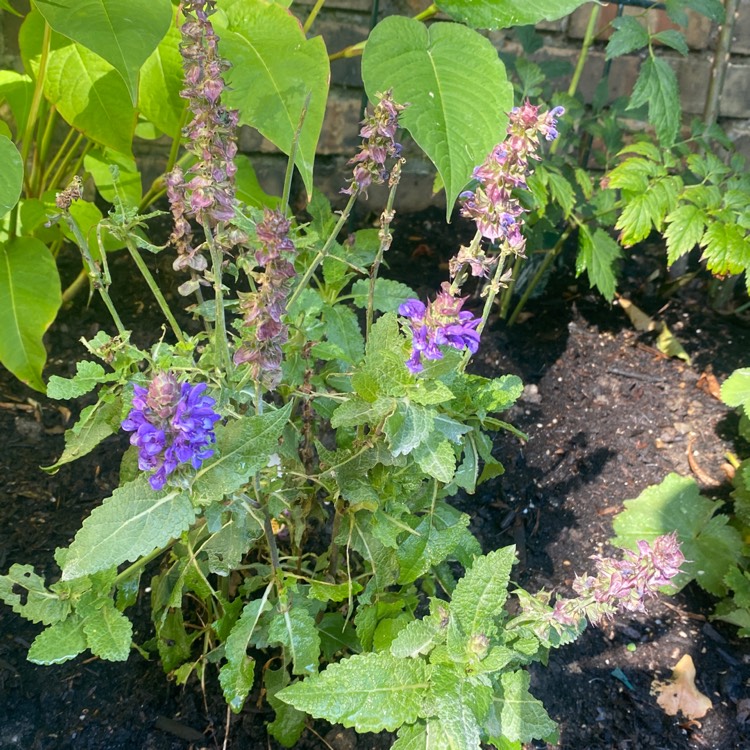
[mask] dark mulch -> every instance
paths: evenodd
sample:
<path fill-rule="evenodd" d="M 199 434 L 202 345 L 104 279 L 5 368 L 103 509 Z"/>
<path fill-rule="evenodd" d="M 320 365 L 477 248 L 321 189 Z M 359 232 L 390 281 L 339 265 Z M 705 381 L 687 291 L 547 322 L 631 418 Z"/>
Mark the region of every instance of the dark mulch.
<path fill-rule="evenodd" d="M 713 477 L 719 484 L 706 490 L 715 497 L 728 497 L 724 454 L 733 449 L 736 421 L 725 407 L 699 386 L 699 375 L 711 368 L 720 380 L 738 366 L 746 366 L 750 332 L 740 321 L 710 311 L 705 280 L 699 277 L 668 299 L 660 295 L 662 252 L 646 248 L 628 258 L 622 292 L 650 313 L 660 313 L 693 358 L 692 365 L 661 357 L 650 334 L 635 334 L 619 306 L 609 306 L 563 271 L 557 271 L 546 295 L 529 304 L 530 319 L 510 330 L 499 324 L 486 333 L 474 368 L 485 375 L 517 373 L 529 387 L 509 418 L 531 438 L 525 446 L 509 436 L 498 436 L 496 453 L 508 471 L 472 496 L 457 501 L 473 518 L 473 529 L 487 550 L 515 542 L 519 551 L 518 582 L 528 588 L 567 591 L 574 575 L 591 567 L 590 555 L 609 550 L 612 518 L 623 502 L 673 470 L 689 476 L 697 464 L 701 483 Z M 710 619 L 712 602 L 692 585 L 672 600 L 654 601 L 647 615 L 621 617 L 552 654 L 548 668 L 534 667 L 531 687 L 560 725 L 560 748 L 567 750 L 739 750 L 750 747 L 750 729 L 737 705 L 750 698 L 750 644 L 737 638 L 733 629 Z M 38 667 L 25 661 L 26 648 L 39 630 L 0 605 L 0 747 L 33 750 L 155 750 L 223 747 L 227 715 L 213 675 L 203 693 L 197 682 L 181 688 L 166 679 L 159 665 L 134 653 L 124 665 L 83 658 L 55 667 Z M 4 371 L 0 373 L 0 426 L 4 449 L 0 453 L 0 571 L 14 562 L 32 563 L 39 573 L 54 577 L 53 549 L 68 544 L 85 516 L 115 487 L 125 436 L 111 438 L 88 457 L 50 477 L 37 467 L 53 463 L 62 451 L 64 428 L 71 424 L 82 405 L 53 402 L 21 386 Z M 391 274 L 423 289 L 434 289 L 445 276 L 444 265 L 465 230 L 458 225 L 444 226 L 439 210 L 396 220 Z M 649 692 L 652 679 L 666 676 L 682 654 L 691 653 L 697 668 L 697 685 L 714 703 L 699 725 L 664 715 Z M 80 300 L 62 315 L 49 333 L 50 373 L 69 375 L 83 351 L 76 339 L 94 334 L 105 315 L 96 301 L 86 310 Z M 147 343 L 161 324 L 142 284 L 132 277 L 125 259 L 116 260 L 113 271 L 126 325 L 134 325 L 142 343 Z M 389 737 L 361 736 L 317 722 L 299 743 L 302 749 L 377 750 L 391 746 Z M 270 717 L 262 706 L 248 705 L 240 716 L 232 718 L 228 748 L 274 748 L 263 727 Z M 139 641 L 148 640 L 148 600 L 145 596 L 132 611 Z M 168 280 L 168 259 L 157 265 Z"/>

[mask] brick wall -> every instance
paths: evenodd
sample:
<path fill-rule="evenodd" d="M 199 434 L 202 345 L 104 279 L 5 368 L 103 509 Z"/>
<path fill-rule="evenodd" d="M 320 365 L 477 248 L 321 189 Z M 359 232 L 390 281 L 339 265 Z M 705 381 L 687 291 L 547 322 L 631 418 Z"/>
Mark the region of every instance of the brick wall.
<path fill-rule="evenodd" d="M 359 57 L 332 61 L 330 99 L 319 147 L 320 160 L 316 170 L 316 185 L 335 200 L 348 172 L 345 161 L 356 152 L 359 143 L 358 130 L 363 94 L 359 72 Z M 729 64 L 720 105 L 720 121 L 743 152 L 750 157 L 750 0 L 740 0 Z M 686 58 L 666 48 L 661 54 L 675 69 L 681 89 L 682 105 L 688 120 L 703 113 L 719 28 L 700 15 L 689 12 L 690 20 L 686 36 L 691 51 Z M 366 38 L 370 25 L 372 0 L 327 0 L 310 33 L 323 35 L 329 52 L 333 53 Z M 588 4 L 561 21 L 540 24 L 537 29 L 543 37 L 544 45 L 533 57 L 575 63 L 592 6 Z M 398 198 L 400 210 L 414 210 L 442 200 L 431 193 L 434 169 L 417 150 L 409 154 Z M 251 156 L 262 184 L 269 191 L 280 193 L 285 158 L 253 131 L 244 128 L 240 137 L 240 149 Z M 610 4 L 600 9 L 598 40 L 591 52 L 580 85 L 581 93 L 590 100 L 604 68 L 604 47 L 608 34 L 607 25 L 616 14 L 616 4 Z M 635 54 L 615 59 L 610 74 L 610 97 L 631 93 L 643 56 Z M 378 20 L 390 14 L 414 15 L 430 5 L 429 0 L 380 0 Z M 0 53 L 6 63 L 16 55 L 17 20 L 5 13 L 0 13 L 4 33 L 0 37 Z M 510 32 L 499 32 L 488 35 L 498 49 L 508 53 L 520 52 L 520 47 Z M 647 13 L 644 21 L 652 32 L 673 28 L 665 12 L 652 10 Z M 155 156 L 154 144 L 148 144 L 144 152 L 146 179 L 155 178 L 163 161 Z M 297 0 L 292 7 L 302 20 L 314 5 L 314 0 Z M 384 192 L 373 189 L 370 202 L 374 210 L 384 201 Z M 560 90 L 567 89 L 569 78 L 557 78 Z M 625 8 L 625 14 L 641 15 L 642 10 Z"/>

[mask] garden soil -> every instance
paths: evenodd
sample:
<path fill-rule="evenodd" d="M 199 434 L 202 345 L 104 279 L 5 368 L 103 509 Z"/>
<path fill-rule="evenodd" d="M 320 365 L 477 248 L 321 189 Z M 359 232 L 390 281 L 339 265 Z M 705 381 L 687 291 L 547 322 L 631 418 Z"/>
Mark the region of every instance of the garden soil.
<path fill-rule="evenodd" d="M 664 357 L 655 346 L 655 334 L 635 332 L 620 303 L 610 306 L 564 269 L 573 263 L 555 270 L 544 294 L 528 303 L 526 320 L 510 329 L 496 320 L 485 333 L 474 371 L 487 376 L 515 373 L 527 384 L 523 399 L 505 416 L 529 436 L 526 442 L 506 434 L 497 437 L 495 452 L 507 473 L 455 503 L 472 516 L 472 527 L 486 551 L 509 544 L 518 546 L 517 582 L 533 592 L 541 588 L 567 594 L 574 576 L 592 569 L 591 555 L 611 552 L 612 521 L 622 504 L 671 472 L 694 477 L 708 495 L 726 501 L 730 490 L 727 452 L 747 455 L 749 446 L 736 443 L 737 418 L 716 398 L 715 387 L 736 367 L 749 365 L 750 331 L 747 321 L 709 309 L 709 281 L 699 275 L 685 284 L 669 284 L 661 248 L 645 247 L 628 254 L 620 291 L 626 298 L 668 325 L 692 361 Z M 692 585 L 673 598 L 651 601 L 646 614 L 619 617 L 587 632 L 577 642 L 552 653 L 547 667 L 533 667 L 531 688 L 559 725 L 559 745 L 532 747 L 568 750 L 741 750 L 750 748 L 750 643 L 736 637 L 736 629 L 711 619 L 713 601 Z M 127 663 L 109 663 L 85 656 L 61 665 L 41 668 L 24 660 L 28 646 L 40 629 L 0 604 L 0 749 L 39 750 L 250 750 L 279 747 L 264 731 L 271 716 L 256 694 L 229 723 L 214 671 L 209 668 L 204 686 L 193 680 L 184 688 L 167 679 L 158 663 L 133 651 Z M 0 375 L 0 572 L 15 562 L 29 563 L 49 580 L 60 574 L 52 560 L 55 547 L 68 545 L 85 516 L 116 487 L 119 461 L 128 436 L 113 436 L 88 456 L 50 476 L 38 467 L 53 464 L 62 452 L 63 435 L 85 403 L 54 402 L 16 382 L 5 370 Z M 426 293 L 445 279 L 447 261 L 468 229 L 457 222 L 446 226 L 438 210 L 396 219 L 388 274 Z M 49 374 L 71 375 L 83 351 L 78 338 L 93 336 L 107 314 L 94 299 L 89 307 L 83 297 L 62 313 L 48 334 Z M 653 679 L 666 679 L 681 656 L 691 654 L 697 670 L 696 684 L 713 706 L 700 721 L 665 715 L 650 690 Z M 137 344 L 152 341 L 162 322 L 124 256 L 113 261 L 114 293 L 126 325 L 134 327 Z M 299 742 L 300 750 L 386 750 L 392 743 L 391 735 L 356 735 L 350 730 L 315 721 Z M 138 643 L 150 639 L 147 595 L 131 611 Z M 180 280 L 171 278 L 169 258 L 152 259 L 157 272 L 172 290 Z"/>

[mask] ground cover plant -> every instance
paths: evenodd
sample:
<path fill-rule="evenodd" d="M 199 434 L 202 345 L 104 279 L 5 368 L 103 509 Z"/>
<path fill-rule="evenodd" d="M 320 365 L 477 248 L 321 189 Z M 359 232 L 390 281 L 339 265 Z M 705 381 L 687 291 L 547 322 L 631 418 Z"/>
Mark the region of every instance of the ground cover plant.
<path fill-rule="evenodd" d="M 272 200 L 256 189 L 238 200 L 235 129 L 245 110 L 230 105 L 240 86 L 218 43 L 241 48 L 250 7 L 268 22 L 283 18 L 276 5 L 235 2 L 219 9 L 204 1 L 182 4 L 181 53 L 184 60 L 188 155 L 175 161 L 164 183 L 174 222 L 175 270 L 188 276 L 181 291 L 199 296 L 193 310 L 201 325 L 184 331 L 140 257 L 140 250 L 159 251 L 147 240 L 143 200 L 128 198 L 120 165 L 110 163 L 112 213 L 88 226 L 76 215 L 83 202 L 82 182 L 75 177 L 55 197 L 44 228 L 64 227 L 80 248 L 88 277 L 111 315 L 115 336 L 102 332 L 84 342 L 92 358 L 80 362 L 75 378 L 51 378 L 47 395 L 64 400 L 97 391 L 97 401 L 83 412 L 52 471 L 85 454 L 120 427 L 133 435 L 121 469 L 121 486 L 90 515 L 70 546 L 55 553 L 63 578 L 49 585 L 28 566 L 16 563 L 0 581 L 0 595 L 18 614 L 46 626 L 28 653 L 39 664 L 59 663 L 88 650 L 102 658 L 123 661 L 134 647 L 157 655 L 180 683 L 217 674 L 230 709 L 240 711 L 258 681 L 277 715 L 268 730 L 285 745 L 295 744 L 310 714 L 363 731 L 400 730 L 394 747 L 411 747 L 428 737 L 463 747 L 477 747 L 481 739 L 503 748 L 554 735 L 554 725 L 529 691 L 528 665 L 618 610 L 641 611 L 645 599 L 676 576 L 683 560 L 674 536 L 660 535 L 618 561 L 598 555 L 595 574 L 575 581 L 575 599 L 515 591 L 516 611 L 505 609 L 515 552 L 510 548 L 483 555 L 463 515 L 446 500 L 504 471 L 492 454 L 490 432 L 518 430 L 497 416 L 515 403 L 523 387 L 516 377 L 483 378 L 464 371 L 477 349 L 495 299 L 512 275 L 513 260 L 525 254 L 524 206 L 514 190 L 525 188 L 546 142 L 555 141 L 562 106 L 543 111 L 526 101 L 512 108 L 507 84 L 486 129 L 500 140 L 461 171 L 426 130 L 425 150 L 437 162 L 450 203 L 459 198 L 462 214 L 476 223 L 476 235 L 449 263 L 450 277 L 425 303 L 403 284 L 381 278 L 403 158 L 395 136 L 401 122 L 418 141 L 420 116 L 431 104 L 418 89 L 412 100 L 396 98 L 393 44 L 413 51 L 417 26 L 391 19 L 370 38 L 362 66 L 369 84 L 390 83 L 362 125 L 363 144 L 347 185 L 348 206 L 336 217 L 323 197 L 311 194 L 308 222 L 298 222 L 288 212 L 289 186 L 295 166 L 309 185 L 312 167 L 306 128 L 315 117 L 314 88 L 284 102 L 289 165 L 284 195 Z M 110 296 L 106 240 L 129 248 L 164 313 L 167 327 L 149 349 L 134 346 Z M 374 183 L 385 182 L 391 193 L 378 230 L 363 230 L 339 245 L 340 232 L 355 201 Z M 132 628 L 126 615 L 149 573 L 154 640 L 132 645 Z M 477 35 L 461 25 L 434 24 L 431 42 L 477 43 L 497 84 L 505 77 Z M 481 315 L 466 309 L 462 287 L 471 276 L 486 280 Z M 8 206 L 20 192 L 25 172 L 23 155 L 10 186 Z M 270 662 L 257 659 L 270 648 Z"/>

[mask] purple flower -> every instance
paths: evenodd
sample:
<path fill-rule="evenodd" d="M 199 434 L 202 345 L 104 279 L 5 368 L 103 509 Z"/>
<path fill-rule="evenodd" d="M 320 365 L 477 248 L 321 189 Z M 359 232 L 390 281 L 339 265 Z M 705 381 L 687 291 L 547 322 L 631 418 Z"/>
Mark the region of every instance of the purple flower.
<path fill-rule="evenodd" d="M 158 373 L 146 388 L 135 384 L 131 411 L 122 423 L 122 428 L 131 433 L 130 442 L 139 448 L 138 465 L 141 470 L 154 472 L 149 481 L 154 490 L 161 490 L 167 482 L 167 478 L 182 464 L 190 463 L 195 470 L 199 469 L 203 461 L 213 455 L 213 451 L 209 446 L 215 442 L 214 424 L 221 418 L 213 409 L 216 400 L 203 394 L 207 388 L 205 382 L 192 386 L 187 382 L 180 385 L 172 373 Z"/>
<path fill-rule="evenodd" d="M 473 355 L 479 348 L 480 334 L 476 329 L 481 322 L 481 318 L 476 318 L 471 312 L 460 310 L 466 298 L 457 298 L 451 292 L 448 284 L 444 283 L 442 289 L 433 300 L 426 305 L 417 299 L 409 299 L 400 305 L 399 313 L 410 320 L 412 335 L 412 353 L 406 364 L 410 371 L 415 374 L 423 370 L 422 357 L 432 360 L 442 359 L 443 354 L 439 347 L 445 345 L 460 350 L 468 349 Z"/>

